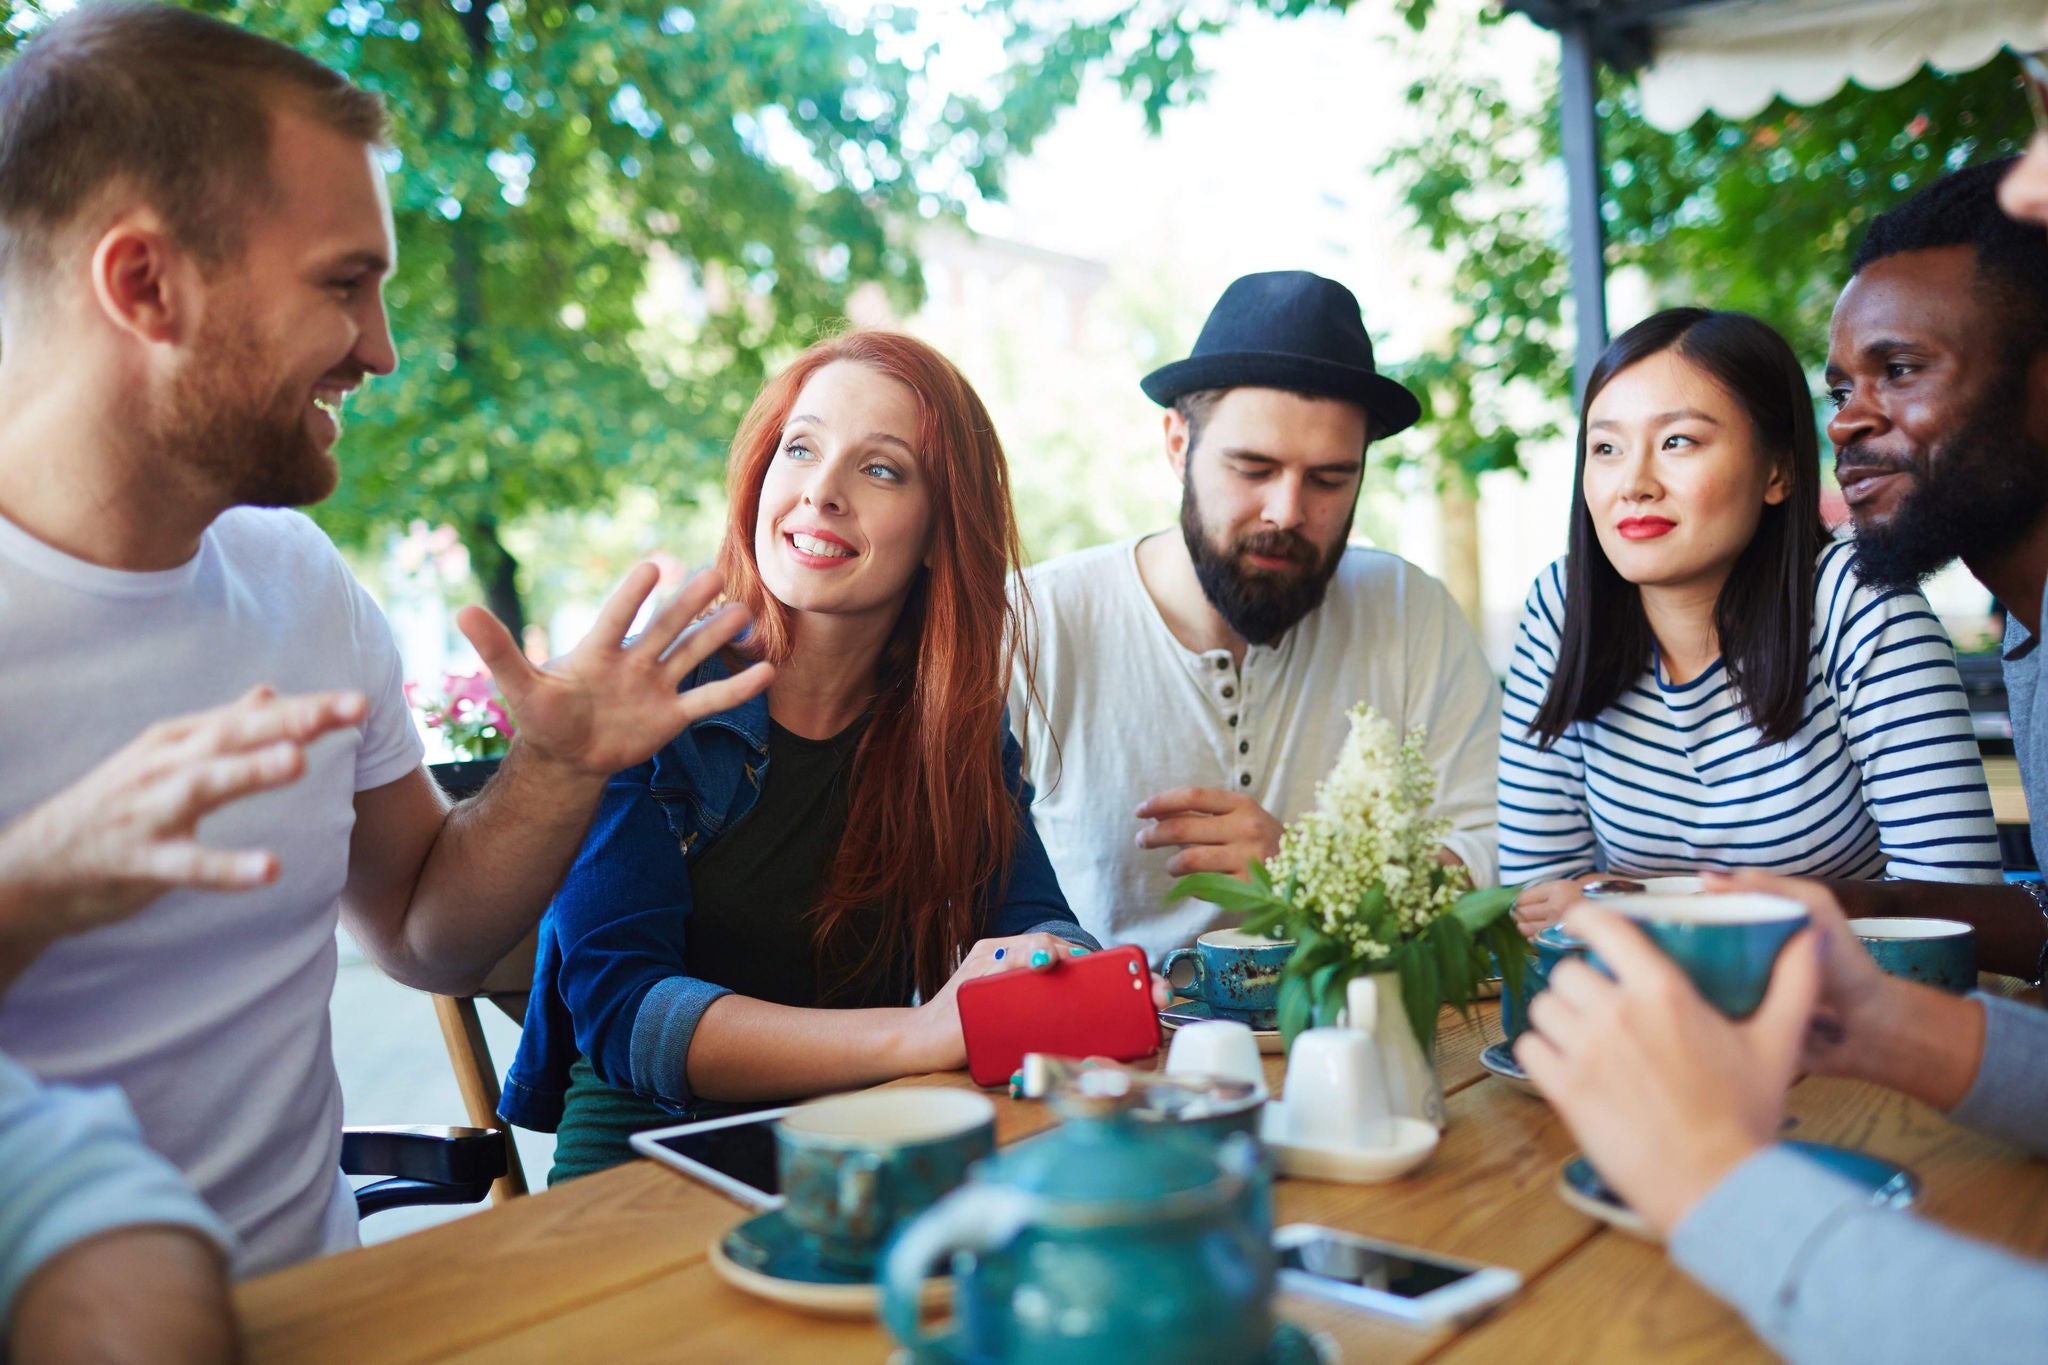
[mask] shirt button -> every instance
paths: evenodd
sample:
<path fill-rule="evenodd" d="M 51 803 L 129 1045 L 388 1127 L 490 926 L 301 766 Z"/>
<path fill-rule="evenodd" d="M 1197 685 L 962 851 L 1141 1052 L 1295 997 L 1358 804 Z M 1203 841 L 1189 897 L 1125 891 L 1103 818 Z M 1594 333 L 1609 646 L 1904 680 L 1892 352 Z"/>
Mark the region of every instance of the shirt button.
<path fill-rule="evenodd" d="M 1227 658 L 1218 658 L 1216 661 L 1216 668 L 1220 671 L 1228 668 L 1229 662 Z"/>
<path fill-rule="evenodd" d="M 1249 742 L 1241 740 L 1238 747 L 1239 754 L 1247 754 L 1249 750 Z"/>
<path fill-rule="evenodd" d="M 1248 773 L 1241 773 L 1239 781 L 1241 787 L 1248 787 L 1252 781 L 1252 776 Z"/>
<path fill-rule="evenodd" d="M 1226 684 L 1221 690 L 1221 694 L 1226 700 L 1235 698 L 1235 690 L 1234 686 Z"/>
<path fill-rule="evenodd" d="M 1227 717 L 1228 725 L 1234 729 L 1238 723 L 1238 716 L 1234 714 Z"/>

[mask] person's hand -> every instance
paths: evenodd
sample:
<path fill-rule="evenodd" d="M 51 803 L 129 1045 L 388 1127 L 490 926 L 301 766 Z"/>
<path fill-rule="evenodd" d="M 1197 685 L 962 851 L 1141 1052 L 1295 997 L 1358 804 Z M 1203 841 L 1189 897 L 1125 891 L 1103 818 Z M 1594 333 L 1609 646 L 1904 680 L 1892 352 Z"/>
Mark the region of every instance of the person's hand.
<path fill-rule="evenodd" d="M 906 1074 L 961 1070 L 967 1063 L 957 1004 L 958 989 L 964 982 L 1013 970 L 1051 971 L 1068 957 L 1089 952 L 1051 933 L 1041 933 L 977 940 L 939 991 L 910 1011 L 904 1039 Z"/>
<path fill-rule="evenodd" d="M 360 724 L 368 709 L 362 693 L 336 692 L 281 697 L 260 686 L 227 706 L 155 724 L 70 786 L 0 830 L 0 911 L 8 922 L 0 927 L 47 941 L 125 918 L 173 887 L 235 892 L 262 886 L 278 876 L 278 860 L 269 851 L 214 849 L 195 837 L 200 819 L 241 797 L 289 784 L 304 772 L 304 747 L 325 734 Z"/>
<path fill-rule="evenodd" d="M 744 607 L 732 602 L 697 620 L 723 589 L 722 577 L 709 569 L 691 577 L 630 644 L 625 638 L 639 610 L 658 582 L 658 570 L 649 562 L 635 568 L 604 605 L 592 630 L 569 652 L 540 669 L 528 662 L 505 626 L 483 607 L 464 607 L 456 622 L 490 671 L 517 723 L 515 751 L 599 780 L 648 759 L 693 722 L 742 703 L 763 691 L 773 678 L 773 666 L 759 662 L 726 679 L 678 692 L 689 672 L 747 628 L 749 617 Z"/>
<path fill-rule="evenodd" d="M 1573 878 L 1565 878 L 1537 883 L 1524 887 L 1516 896 L 1513 907 L 1516 925 L 1525 938 L 1533 939 L 1545 929 L 1561 920 L 1568 909 L 1583 899 L 1581 889 L 1586 883 L 1610 878 L 1613 874 L 1596 872 Z"/>
<path fill-rule="evenodd" d="M 1284 826 L 1249 796 L 1211 788 L 1181 788 L 1150 797 L 1135 810 L 1138 819 L 1149 822 L 1135 835 L 1138 848 L 1179 847 L 1165 867 L 1169 875 L 1179 877 L 1198 872 L 1219 872 L 1246 879 L 1250 862 L 1270 858 L 1278 851 Z"/>
<path fill-rule="evenodd" d="M 1574 959 L 1559 965 L 1529 1007 L 1530 1028 L 1515 1043 L 1514 1056 L 1538 1090 L 1555 1106 L 1604 1180 L 1661 1234 L 1667 1236 L 1691 1208 L 1743 1160 L 1775 1140 L 1822 979 L 1821 934 L 1804 929 L 1782 949 L 1764 1002 L 1750 1019 L 1732 1022 L 1704 1000 L 1678 966 L 1621 915 L 1590 905 L 1573 909 L 1565 923 L 1613 971 L 1613 978 Z"/>
<path fill-rule="evenodd" d="M 1867 1053 L 1883 1032 L 1876 1022 L 1893 1008 L 1891 987 L 1902 982 L 1883 973 L 1852 931 L 1835 895 L 1821 882 L 1745 871 L 1738 874 L 1703 874 L 1704 889 L 1711 893 L 1762 893 L 1793 899 L 1806 908 L 1814 930 L 1826 940 L 1820 992 L 1807 1037 L 1803 1061 L 1805 1069 L 1828 1075 L 1862 1075 L 1869 1069 Z"/>
<path fill-rule="evenodd" d="M 1734 875 L 1706 874 L 1705 889 L 1711 892 L 1753 892 L 1787 897 L 1803 905 L 1825 946 L 1820 996 L 1806 1039 L 1803 1067 L 1817 1073 L 1862 1079 L 1904 1091 L 1942 1110 L 1955 1106 L 1971 1088 L 1981 1059 L 1985 1025 L 1980 1004 L 1883 972 L 1857 938 L 1833 891 L 1820 881 L 1746 872 Z"/>
<path fill-rule="evenodd" d="M 957 995 L 962 982 L 1013 970 L 1052 971 L 1071 958 L 1088 955 L 1092 951 L 1049 933 L 1039 933 L 979 940 L 971 948 L 953 974 L 936 994 L 910 1011 L 904 1038 L 904 1074 L 960 1070 L 967 1065 L 966 1051 L 958 1014 Z M 1164 1008 L 1171 998 L 1171 990 L 1155 972 L 1150 977 L 1155 1008 Z"/>

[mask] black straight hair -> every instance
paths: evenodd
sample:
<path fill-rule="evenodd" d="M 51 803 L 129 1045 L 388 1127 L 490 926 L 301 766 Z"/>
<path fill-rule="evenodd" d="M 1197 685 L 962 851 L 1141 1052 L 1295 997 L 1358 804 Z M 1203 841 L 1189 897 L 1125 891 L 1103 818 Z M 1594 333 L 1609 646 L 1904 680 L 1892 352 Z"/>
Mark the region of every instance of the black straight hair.
<path fill-rule="evenodd" d="M 1773 744 L 1793 737 L 1803 721 L 1809 673 L 1816 561 L 1829 536 L 1819 515 L 1820 474 L 1817 429 L 1807 379 L 1787 341 L 1770 326 L 1746 314 L 1675 307 L 1635 325 L 1609 345 L 1592 371 L 1583 397 L 1567 560 L 1564 614 L 1556 669 L 1530 731 L 1548 748 L 1576 721 L 1593 719 L 1617 701 L 1651 664 L 1655 643 L 1637 587 L 1620 576 L 1599 541 L 1584 490 L 1588 415 L 1596 398 L 1615 375 L 1652 356 L 1672 350 L 1734 397 L 1749 417 L 1756 450 L 1784 473 L 1789 494 L 1780 504 L 1764 506 L 1757 529 L 1734 563 L 1715 605 L 1715 629 L 1732 688 L 1749 724 Z"/>

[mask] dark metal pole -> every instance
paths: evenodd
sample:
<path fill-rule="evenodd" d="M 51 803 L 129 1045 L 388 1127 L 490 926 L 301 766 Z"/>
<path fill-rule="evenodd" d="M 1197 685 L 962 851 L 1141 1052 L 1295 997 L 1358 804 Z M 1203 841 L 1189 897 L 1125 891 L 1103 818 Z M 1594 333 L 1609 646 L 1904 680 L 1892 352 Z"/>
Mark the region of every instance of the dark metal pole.
<path fill-rule="evenodd" d="M 1574 399 L 1582 394 L 1586 380 L 1608 340 L 1604 258 L 1604 227 L 1601 215 L 1601 165 L 1596 107 L 1597 67 L 1589 24 L 1582 18 L 1566 17 L 1557 25 L 1561 43 L 1560 114 L 1562 147 L 1567 175 L 1571 284 L 1577 330 L 1574 373 Z"/>

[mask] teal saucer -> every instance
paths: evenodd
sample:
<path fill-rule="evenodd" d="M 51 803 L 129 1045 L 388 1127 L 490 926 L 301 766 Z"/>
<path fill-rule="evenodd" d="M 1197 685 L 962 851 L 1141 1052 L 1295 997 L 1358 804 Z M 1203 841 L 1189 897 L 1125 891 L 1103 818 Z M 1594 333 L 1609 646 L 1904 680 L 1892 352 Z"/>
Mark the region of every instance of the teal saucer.
<path fill-rule="evenodd" d="M 712 1241 L 709 1258 L 715 1272 L 733 1286 L 751 1294 L 814 1314 L 839 1317 L 873 1317 L 879 1314 L 881 1291 L 871 1274 L 836 1267 L 822 1260 L 813 1241 L 788 1221 L 780 1207 L 750 1218 Z M 945 1302 L 950 1290 L 950 1279 L 938 1277 L 925 1281 L 924 1296 L 928 1305 Z"/>
<path fill-rule="evenodd" d="M 1895 1208 L 1910 1207 L 1920 1190 L 1920 1180 L 1908 1168 L 1879 1157 L 1842 1146 L 1797 1140 L 1785 1140 L 1780 1145 L 1869 1190 L 1874 1203 Z M 1567 1163 L 1560 1172 L 1557 1190 L 1566 1203 L 1621 1230 L 1646 1238 L 1655 1238 L 1647 1223 L 1606 1184 L 1586 1158 L 1581 1155 Z"/>
<path fill-rule="evenodd" d="M 1511 1044 L 1503 1042 L 1495 1044 L 1485 1049 L 1480 1056 L 1480 1065 L 1488 1072 L 1515 1087 L 1532 1094 L 1538 1093 L 1524 1071 L 1514 1057 Z"/>
<path fill-rule="evenodd" d="M 1266 1349 L 1253 1365 L 1335 1365 L 1343 1358 L 1334 1341 L 1321 1333 L 1313 1333 L 1292 1323 L 1281 1321 L 1276 1324 Z M 965 1365 L 967 1358 L 959 1352 L 956 1332 L 948 1331 L 934 1339 L 930 1348 L 916 1353 L 900 1348 L 889 1357 L 889 1365 Z"/>

